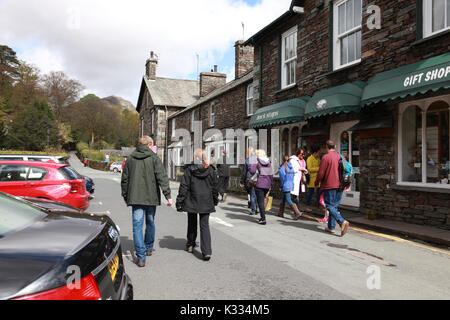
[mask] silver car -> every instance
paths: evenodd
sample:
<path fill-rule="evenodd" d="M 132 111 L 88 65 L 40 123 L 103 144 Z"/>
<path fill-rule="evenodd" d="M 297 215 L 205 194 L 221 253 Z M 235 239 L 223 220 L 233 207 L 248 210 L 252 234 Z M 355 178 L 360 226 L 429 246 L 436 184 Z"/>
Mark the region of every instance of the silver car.
<path fill-rule="evenodd" d="M 110 166 L 110 171 L 113 171 L 115 173 L 121 172 L 122 170 L 122 162 L 113 162 Z"/>

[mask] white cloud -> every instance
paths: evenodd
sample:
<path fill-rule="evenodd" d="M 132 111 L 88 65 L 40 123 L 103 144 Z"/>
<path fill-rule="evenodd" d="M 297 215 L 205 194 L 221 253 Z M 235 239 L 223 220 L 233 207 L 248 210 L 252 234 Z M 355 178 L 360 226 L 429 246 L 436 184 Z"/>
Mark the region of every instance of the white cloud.
<path fill-rule="evenodd" d="M 228 0 L 174 0 L 170 1 L 142 0 L 75 0 L 2 0 L 0 4 L 0 42 L 9 46 L 22 48 L 20 59 L 36 64 L 42 71 L 46 72 L 53 68 L 63 70 L 71 77 L 78 79 L 92 92 L 100 96 L 119 95 L 136 103 L 141 78 L 145 70 L 144 66 L 150 51 L 155 51 L 160 57 L 158 76 L 182 78 L 197 71 L 196 52 L 200 55 L 200 71 L 209 71 L 212 65 L 217 64 L 232 47 L 235 41 L 242 38 L 242 29 L 241 22 L 245 22 L 245 38 L 249 37 L 289 9 L 290 0 L 264 0 L 252 7 L 242 1 Z M 230 74 L 234 66 L 223 66 L 223 70 Z"/>

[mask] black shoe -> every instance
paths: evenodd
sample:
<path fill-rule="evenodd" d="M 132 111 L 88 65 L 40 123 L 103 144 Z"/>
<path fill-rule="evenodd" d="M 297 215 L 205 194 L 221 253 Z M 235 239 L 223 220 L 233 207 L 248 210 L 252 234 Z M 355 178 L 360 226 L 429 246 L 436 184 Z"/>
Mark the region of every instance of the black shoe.
<path fill-rule="evenodd" d="M 205 261 L 209 261 L 211 259 L 211 255 L 204 255 L 203 253 L 203 260 Z"/>
<path fill-rule="evenodd" d="M 193 253 L 194 246 L 187 246 L 186 251 L 189 253 Z"/>
<path fill-rule="evenodd" d="M 146 250 L 146 256 L 152 256 L 152 255 L 155 250 L 156 249 L 151 249 L 153 250 Z"/>
<path fill-rule="evenodd" d="M 136 264 L 137 264 L 138 267 L 144 267 L 145 265 L 145 260 L 138 260 Z"/>
<path fill-rule="evenodd" d="M 258 222 L 258 224 L 262 225 L 266 225 L 266 220 L 264 220 L 260 219 Z"/>

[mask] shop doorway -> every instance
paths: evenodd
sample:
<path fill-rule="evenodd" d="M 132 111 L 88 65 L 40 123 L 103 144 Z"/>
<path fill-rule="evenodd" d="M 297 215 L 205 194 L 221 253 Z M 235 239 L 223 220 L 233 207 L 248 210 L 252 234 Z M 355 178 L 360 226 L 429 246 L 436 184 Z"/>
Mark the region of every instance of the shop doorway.
<path fill-rule="evenodd" d="M 352 126 L 356 125 L 360 121 L 350 121 L 331 124 L 330 131 L 330 138 L 336 142 L 336 151 L 340 152 L 352 165 L 354 169 L 354 177 L 349 191 L 344 193 L 342 198 L 341 205 L 359 208 L 360 204 L 360 163 L 360 136 L 358 131 L 348 131 Z"/>

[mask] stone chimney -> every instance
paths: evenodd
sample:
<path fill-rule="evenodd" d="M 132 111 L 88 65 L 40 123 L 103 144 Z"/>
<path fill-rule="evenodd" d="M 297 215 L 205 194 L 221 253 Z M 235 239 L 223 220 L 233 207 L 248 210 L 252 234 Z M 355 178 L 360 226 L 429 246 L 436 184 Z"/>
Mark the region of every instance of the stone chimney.
<path fill-rule="evenodd" d="M 148 79 L 152 80 L 156 80 L 156 70 L 158 62 L 158 57 L 152 50 L 150 53 L 150 57 L 146 62 L 146 75 Z"/>
<path fill-rule="evenodd" d="M 216 89 L 220 88 L 226 84 L 226 74 L 220 73 L 217 70 L 217 65 L 215 65 L 213 70 L 210 71 L 212 72 L 204 72 L 200 73 L 200 97 L 204 97 L 205 96 Z"/>
<path fill-rule="evenodd" d="M 243 46 L 244 42 L 243 40 L 238 40 L 235 44 L 235 80 L 241 77 L 245 74 L 253 69 L 254 65 L 254 47 L 250 45 Z"/>

